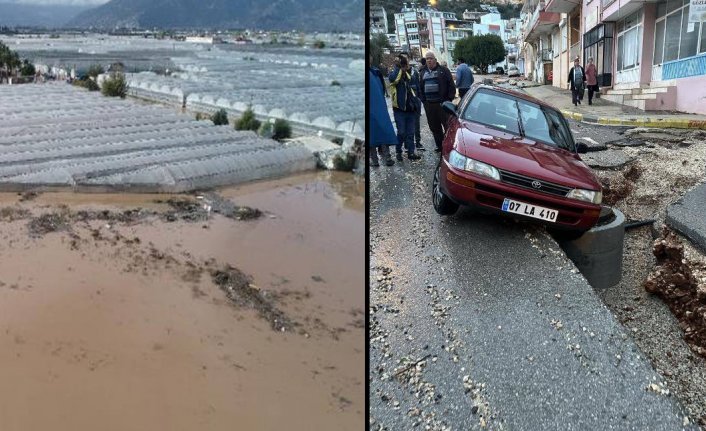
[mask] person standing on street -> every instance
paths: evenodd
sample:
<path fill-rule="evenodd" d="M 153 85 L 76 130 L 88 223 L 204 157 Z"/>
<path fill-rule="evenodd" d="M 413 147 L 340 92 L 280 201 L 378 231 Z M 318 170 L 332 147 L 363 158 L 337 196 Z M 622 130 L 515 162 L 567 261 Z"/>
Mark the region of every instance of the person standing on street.
<path fill-rule="evenodd" d="M 378 153 L 384 157 L 386 165 L 390 166 L 394 165 L 389 149 L 389 145 L 395 145 L 397 139 L 389 116 L 385 99 L 384 84 L 384 79 L 378 69 L 372 66 L 372 54 L 369 58 L 368 73 L 369 73 L 368 84 L 368 88 L 369 98 L 368 111 L 370 126 L 370 140 L 368 144 L 368 153 L 372 167 L 379 167 Z"/>
<path fill-rule="evenodd" d="M 415 124 L 415 144 L 417 151 L 426 151 L 426 149 L 421 142 L 421 128 L 420 130 L 422 107 L 417 113 L 417 120 Z M 417 81 L 418 85 L 416 95 L 421 98 L 421 86 L 422 78 L 423 74 L 427 71 L 426 64 L 426 60 L 423 56 L 420 60 L 420 64 L 418 72 L 418 77 Z"/>
<path fill-rule="evenodd" d="M 415 127 L 414 135 L 415 147 L 417 151 L 425 151 L 425 149 L 421 142 L 420 124 L 422 108 L 421 110 L 421 102 L 420 104 L 420 109 L 416 110 Z M 410 63 L 410 73 L 412 77 L 411 84 L 413 89 L 416 96 L 419 97 L 420 91 L 421 73 L 414 67 Z"/>
<path fill-rule="evenodd" d="M 420 99 L 422 100 L 427 117 L 428 124 L 433 134 L 436 146 L 435 152 L 441 152 L 442 145 L 445 131 L 447 118 L 442 108 L 442 103 L 446 101 L 453 101 L 456 95 L 456 88 L 454 84 L 452 75 L 448 68 L 442 66 L 438 63 L 434 52 L 430 50 L 425 53 L 427 69 L 423 75 L 420 87 Z"/>
<path fill-rule="evenodd" d="M 583 91 L 586 80 L 586 76 L 583 68 L 579 64 L 579 59 L 577 56 L 574 61 L 574 67 L 570 69 L 569 73 L 568 80 L 572 94 L 572 103 L 576 106 L 581 103 L 581 100 L 583 96 Z"/>
<path fill-rule="evenodd" d="M 414 92 L 410 67 L 407 59 L 404 55 L 400 55 L 393 70 L 388 77 L 390 84 L 390 93 L 392 101 L 393 112 L 397 129 L 398 142 L 396 148 L 397 160 L 402 162 L 402 147 L 406 148 L 408 160 L 419 160 L 421 157 L 415 153 L 415 145 L 414 141 L 415 125 L 417 118 L 416 112 L 420 109 L 421 103 Z"/>
<path fill-rule="evenodd" d="M 456 70 L 456 84 L 458 88 L 459 93 L 459 97 L 462 99 L 466 93 L 467 93 L 474 81 L 471 69 L 465 62 L 465 58 L 459 58 L 458 61 L 459 64 Z"/>
<path fill-rule="evenodd" d="M 588 92 L 588 102 L 591 106 L 594 93 L 599 91 L 597 83 L 597 70 L 593 62 L 595 62 L 591 56 L 588 61 L 588 64 L 585 70 L 586 80 Z"/>

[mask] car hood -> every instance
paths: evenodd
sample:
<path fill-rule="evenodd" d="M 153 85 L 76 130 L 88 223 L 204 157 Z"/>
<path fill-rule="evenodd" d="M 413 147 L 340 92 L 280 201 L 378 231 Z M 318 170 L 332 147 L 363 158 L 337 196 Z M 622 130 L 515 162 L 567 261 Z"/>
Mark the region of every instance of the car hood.
<path fill-rule="evenodd" d="M 579 158 L 577 154 L 535 141 L 499 131 L 474 123 L 462 121 L 462 126 L 457 129 L 456 142 L 462 144 L 457 146 L 457 151 L 466 156 L 494 166 L 499 169 L 508 171 L 534 178 L 575 188 L 580 188 L 592 190 L 601 190 L 601 185 L 592 170 Z"/>

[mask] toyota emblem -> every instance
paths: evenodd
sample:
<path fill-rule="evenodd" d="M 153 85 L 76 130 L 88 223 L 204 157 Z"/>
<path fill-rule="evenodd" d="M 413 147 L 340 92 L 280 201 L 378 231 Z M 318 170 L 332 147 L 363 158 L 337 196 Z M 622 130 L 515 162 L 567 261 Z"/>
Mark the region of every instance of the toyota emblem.
<path fill-rule="evenodd" d="M 541 182 L 536 180 L 532 182 L 532 187 L 536 189 L 540 189 L 542 186 Z"/>

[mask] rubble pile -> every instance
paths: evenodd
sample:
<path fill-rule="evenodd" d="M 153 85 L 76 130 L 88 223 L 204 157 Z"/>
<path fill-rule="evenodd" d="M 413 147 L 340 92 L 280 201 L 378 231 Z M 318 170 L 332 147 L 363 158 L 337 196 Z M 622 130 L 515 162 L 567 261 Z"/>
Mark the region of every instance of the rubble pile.
<path fill-rule="evenodd" d="M 655 240 L 653 247 L 653 253 L 657 260 L 657 264 L 646 280 L 643 285 L 647 291 L 658 296 L 668 305 L 672 312 L 676 316 L 683 331 L 685 340 L 692 350 L 702 356 L 706 357 L 706 265 L 692 262 L 685 258 L 683 246 L 674 232 L 664 226 L 662 238 Z"/>

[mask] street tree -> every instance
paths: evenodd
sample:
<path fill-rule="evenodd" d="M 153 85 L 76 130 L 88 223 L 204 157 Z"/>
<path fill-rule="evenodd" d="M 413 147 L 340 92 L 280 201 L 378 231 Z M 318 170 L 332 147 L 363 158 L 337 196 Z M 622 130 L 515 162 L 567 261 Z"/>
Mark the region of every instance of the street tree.
<path fill-rule="evenodd" d="M 487 73 L 488 67 L 503 60 L 507 54 L 502 40 L 499 36 L 492 34 L 487 34 L 483 35 L 473 35 L 462 39 L 457 42 L 452 53 L 454 62 L 463 57 L 468 64 L 478 66 L 483 73 Z"/>
<path fill-rule="evenodd" d="M 373 58 L 373 65 L 377 66 L 383 63 L 384 55 L 384 50 L 391 50 L 392 48 L 388 39 L 385 34 L 377 34 L 370 39 L 370 54 Z"/>

